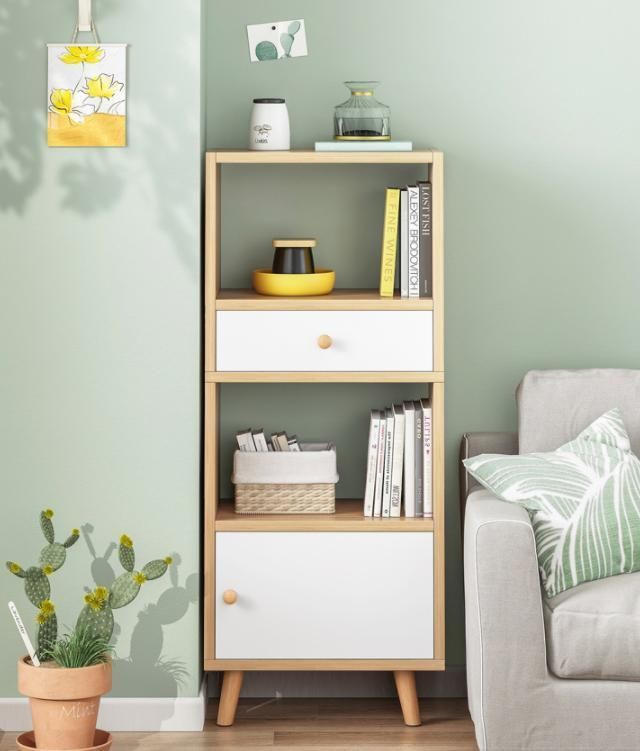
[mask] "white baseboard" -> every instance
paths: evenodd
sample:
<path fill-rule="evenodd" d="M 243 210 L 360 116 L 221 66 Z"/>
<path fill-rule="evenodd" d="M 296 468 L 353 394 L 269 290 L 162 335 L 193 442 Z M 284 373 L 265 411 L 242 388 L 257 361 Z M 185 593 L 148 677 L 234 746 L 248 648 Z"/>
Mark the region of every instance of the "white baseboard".
<path fill-rule="evenodd" d="M 107 697 L 101 700 L 97 726 L 111 732 L 124 731 L 142 732 L 161 731 L 201 731 L 204 725 L 206 705 L 206 679 L 202 684 L 198 697 L 123 698 L 117 697 Z M 16 732 L 30 729 L 32 725 L 28 699 L 18 698 L 0 699 L 0 731 Z"/>
<path fill-rule="evenodd" d="M 388 698 L 397 696 L 396 690 L 391 672 L 347 672 L 317 671 L 311 672 L 245 671 L 241 698 Z M 431 698 L 443 698 L 466 697 L 466 672 L 464 666 L 452 666 L 441 672 L 426 671 L 417 673 L 417 689 L 420 697 Z M 209 696 L 219 696 L 219 673 L 209 673 Z"/>

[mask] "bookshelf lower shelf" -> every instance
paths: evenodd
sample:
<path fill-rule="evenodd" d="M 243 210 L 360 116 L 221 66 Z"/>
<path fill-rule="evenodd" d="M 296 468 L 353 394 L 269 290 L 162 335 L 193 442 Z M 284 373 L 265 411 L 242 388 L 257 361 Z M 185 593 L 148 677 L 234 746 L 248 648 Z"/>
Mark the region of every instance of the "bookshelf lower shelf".
<path fill-rule="evenodd" d="M 434 530 L 433 518 L 377 518 L 363 517 L 363 500 L 336 500 L 336 514 L 264 515 L 245 515 L 235 514 L 232 501 L 220 501 L 214 524 L 216 532 L 236 531 L 241 532 L 307 532 L 319 531 L 334 532 L 345 531 L 368 532 L 425 532 Z"/>

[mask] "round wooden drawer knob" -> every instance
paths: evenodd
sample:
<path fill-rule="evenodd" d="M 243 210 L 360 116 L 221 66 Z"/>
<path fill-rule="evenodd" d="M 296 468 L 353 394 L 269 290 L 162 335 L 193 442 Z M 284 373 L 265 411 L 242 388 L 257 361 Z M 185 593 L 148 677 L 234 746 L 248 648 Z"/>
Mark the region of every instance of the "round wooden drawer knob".
<path fill-rule="evenodd" d="M 318 345 L 321 349 L 325 350 L 331 347 L 333 343 L 332 338 L 328 335 L 324 334 L 319 336 L 317 341 Z"/>
<path fill-rule="evenodd" d="M 236 603 L 238 596 L 236 590 L 225 590 L 223 594 L 223 600 L 226 604 L 231 605 Z"/>

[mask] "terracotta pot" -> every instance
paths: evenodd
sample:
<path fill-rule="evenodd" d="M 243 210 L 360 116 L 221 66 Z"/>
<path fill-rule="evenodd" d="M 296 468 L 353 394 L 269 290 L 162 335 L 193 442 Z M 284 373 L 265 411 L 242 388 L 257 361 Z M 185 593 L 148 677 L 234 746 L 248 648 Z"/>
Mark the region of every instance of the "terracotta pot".
<path fill-rule="evenodd" d="M 50 662 L 34 667 L 27 656 L 18 661 L 18 690 L 30 700 L 36 748 L 66 751 L 89 748 L 94 744 L 100 697 L 112 688 L 112 667 L 110 662 L 83 668 L 62 668 Z"/>

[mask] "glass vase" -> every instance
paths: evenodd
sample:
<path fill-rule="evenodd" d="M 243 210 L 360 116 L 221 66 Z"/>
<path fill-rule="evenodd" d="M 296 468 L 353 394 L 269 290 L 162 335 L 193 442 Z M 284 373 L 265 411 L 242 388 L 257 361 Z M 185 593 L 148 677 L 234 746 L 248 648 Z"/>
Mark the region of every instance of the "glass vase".
<path fill-rule="evenodd" d="M 334 134 L 336 140 L 390 140 L 390 108 L 377 100 L 374 96 L 374 88 L 380 84 L 374 81 L 348 81 L 344 83 L 351 91 L 350 97 L 344 102 L 335 107 Z"/>

